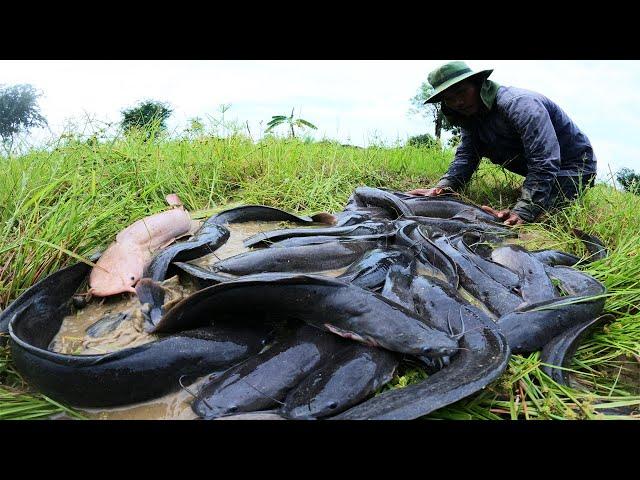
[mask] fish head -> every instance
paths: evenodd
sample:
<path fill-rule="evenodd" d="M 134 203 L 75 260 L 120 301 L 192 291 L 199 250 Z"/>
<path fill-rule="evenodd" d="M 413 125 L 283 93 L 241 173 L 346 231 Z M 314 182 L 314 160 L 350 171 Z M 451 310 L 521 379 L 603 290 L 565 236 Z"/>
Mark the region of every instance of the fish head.
<path fill-rule="evenodd" d="M 192 404 L 192 410 L 201 418 L 207 420 L 212 420 L 217 418 L 236 414 L 240 412 L 239 407 L 233 402 L 219 402 L 225 404 L 215 404 L 213 399 L 209 398 L 208 400 L 203 397 L 199 397 L 194 400 Z"/>
<path fill-rule="evenodd" d="M 458 340 L 444 332 L 431 328 L 431 329 L 422 331 L 418 330 L 414 330 L 413 335 L 401 335 L 396 338 L 392 339 L 387 347 L 389 350 L 411 354 L 418 356 L 426 356 L 432 358 L 437 358 L 454 355 L 459 349 Z"/>
<path fill-rule="evenodd" d="M 454 355 L 458 349 L 458 344 L 453 340 L 450 345 L 433 347 L 426 347 L 422 349 L 422 355 L 434 359 L 439 359 L 444 357 L 448 357 Z"/>
<path fill-rule="evenodd" d="M 137 293 L 134 287 L 142 276 L 144 267 L 142 258 L 136 252 L 130 251 L 121 251 L 116 252 L 107 250 L 93 269 L 90 275 L 89 282 L 89 293 L 94 296 L 103 297 L 125 292 Z"/>

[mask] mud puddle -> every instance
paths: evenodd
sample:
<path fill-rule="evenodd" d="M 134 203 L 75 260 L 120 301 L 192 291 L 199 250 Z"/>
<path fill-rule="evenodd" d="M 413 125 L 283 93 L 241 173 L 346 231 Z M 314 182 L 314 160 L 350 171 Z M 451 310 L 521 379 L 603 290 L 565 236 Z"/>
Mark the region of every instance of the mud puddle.
<path fill-rule="evenodd" d="M 131 348 L 157 340 L 160 337 L 145 332 L 144 325 L 148 306 L 142 305 L 136 295 L 127 293 L 111 297 L 94 298 L 83 308 L 64 318 L 59 331 L 53 339 L 49 346 L 49 350 L 64 354 L 83 355 L 105 354 L 125 348 Z M 180 284 L 178 276 L 174 276 L 160 283 L 165 289 L 165 305 L 172 305 L 197 290 L 194 286 Z"/>

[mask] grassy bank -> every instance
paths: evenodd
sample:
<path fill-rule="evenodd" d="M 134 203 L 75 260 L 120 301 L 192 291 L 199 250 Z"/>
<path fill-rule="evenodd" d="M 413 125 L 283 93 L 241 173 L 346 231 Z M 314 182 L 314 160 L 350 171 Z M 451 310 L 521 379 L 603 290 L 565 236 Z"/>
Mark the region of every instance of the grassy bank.
<path fill-rule="evenodd" d="M 0 177 L 0 308 L 4 308 L 29 286 L 50 273 L 107 245 L 117 232 L 136 219 L 165 209 L 164 195 L 176 192 L 190 211 L 202 218 L 230 203 L 265 204 L 304 214 L 341 210 L 352 191 L 360 185 L 379 186 L 401 190 L 432 184 L 446 169 L 453 152 L 413 147 L 392 148 L 372 147 L 364 149 L 327 142 L 310 143 L 272 138 L 256 143 L 239 134 L 225 138 L 206 137 L 148 142 L 136 136 L 99 143 L 69 138 L 52 150 L 34 150 L 20 158 L 0 159 L 5 173 Z M 545 219 L 543 223 L 524 227 L 528 248 L 555 248 L 578 254 L 584 253 L 581 243 L 572 236 L 570 227 L 577 227 L 602 238 L 612 251 L 608 258 L 584 268 L 609 288 L 606 310 L 617 316 L 615 321 L 591 336 L 580 348 L 572 367 L 578 380 L 589 389 L 589 393 L 559 387 L 540 371 L 539 354 L 514 356 L 504 377 L 482 393 L 433 414 L 432 418 L 594 418 L 607 408 L 640 404 L 640 311 L 640 257 L 640 238 L 635 219 L 640 208 L 640 198 L 600 185 L 588 192 L 583 202 Z M 11 367 L 9 352 L 4 352 L 0 364 L 0 418 L 36 418 L 64 411 L 64 407 L 28 390 Z M 521 178 L 490 166 L 482 166 L 467 193 L 470 200 L 504 208 L 515 200 Z M 421 376 L 420 372 L 408 371 L 393 380 L 397 388 Z"/>

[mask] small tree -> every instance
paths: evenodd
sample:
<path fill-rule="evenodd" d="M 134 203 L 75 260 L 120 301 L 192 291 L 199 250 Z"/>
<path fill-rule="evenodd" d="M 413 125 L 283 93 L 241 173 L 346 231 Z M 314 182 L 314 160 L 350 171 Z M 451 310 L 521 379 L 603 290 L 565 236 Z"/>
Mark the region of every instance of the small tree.
<path fill-rule="evenodd" d="M 617 181 L 621 184 L 626 191 L 633 193 L 640 196 L 640 174 L 637 174 L 632 170 L 628 168 L 623 168 L 617 172 L 616 177 Z"/>
<path fill-rule="evenodd" d="M 129 132 L 133 129 L 139 129 L 145 131 L 148 139 L 152 133 L 155 135 L 167 129 L 165 122 L 171 114 L 172 110 L 168 104 L 162 102 L 150 100 L 140 102 L 137 106 L 122 111 L 123 118 L 121 125 L 125 132 Z"/>
<path fill-rule="evenodd" d="M 408 139 L 407 143 L 409 146 L 422 147 L 432 147 L 436 145 L 438 141 L 431 135 L 427 133 L 421 135 L 413 136 Z"/>
<path fill-rule="evenodd" d="M 409 109 L 409 114 L 419 115 L 423 116 L 428 122 L 433 122 L 435 126 L 435 138 L 441 139 L 442 130 L 451 131 L 455 137 L 460 135 L 460 128 L 449 124 L 441 111 L 440 103 L 423 103 L 432 95 L 434 88 L 427 82 L 423 82 L 418 90 L 417 94 L 413 97 L 410 100 L 413 107 Z"/>
<path fill-rule="evenodd" d="M 26 84 L 20 84 L 18 85 L 8 86 L 0 85 L 0 134 L 5 152 L 10 155 L 16 135 L 21 132 L 27 132 L 31 127 L 47 126 L 47 120 L 41 115 L 38 103 L 38 99 L 42 94 L 35 89 L 32 85 Z"/>
<path fill-rule="evenodd" d="M 317 129 L 317 127 L 311 123 L 306 120 L 298 118 L 294 120 L 294 109 L 292 109 L 291 115 L 288 117 L 281 115 L 276 116 L 272 116 L 272 120 L 267 123 L 268 128 L 264 132 L 268 133 L 276 127 L 282 124 L 288 124 L 290 128 L 290 137 L 293 138 L 295 137 L 294 127 L 302 128 L 309 127 L 307 128 Z"/>

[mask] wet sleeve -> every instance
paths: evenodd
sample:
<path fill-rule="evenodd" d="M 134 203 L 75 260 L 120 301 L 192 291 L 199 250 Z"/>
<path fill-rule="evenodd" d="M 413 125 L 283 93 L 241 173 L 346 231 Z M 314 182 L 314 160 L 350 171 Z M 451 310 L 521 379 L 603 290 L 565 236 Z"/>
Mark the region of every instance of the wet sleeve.
<path fill-rule="evenodd" d="M 439 181 L 435 187 L 444 187 L 458 190 L 462 188 L 467 184 L 477 167 L 481 158 L 480 157 L 477 146 L 472 134 L 469 130 L 462 129 L 461 137 L 461 141 L 456 151 L 455 156 L 447 172 Z"/>
<path fill-rule="evenodd" d="M 540 99 L 524 96 L 514 99 L 506 109 L 506 113 L 515 128 L 521 136 L 524 149 L 524 154 L 527 161 L 527 174 L 523 186 L 521 196 L 512 211 L 516 213 L 526 222 L 534 221 L 547 207 L 553 183 L 560 168 L 560 146 L 549 113 Z"/>

